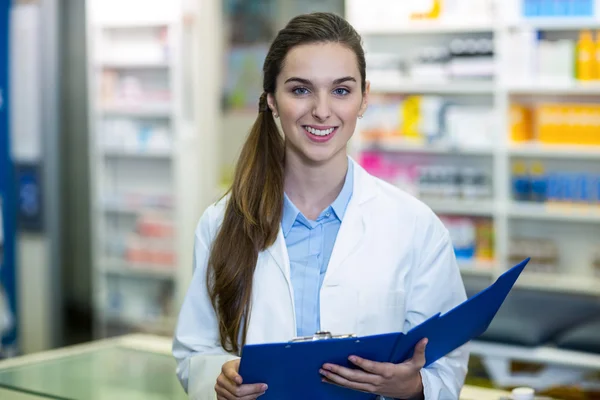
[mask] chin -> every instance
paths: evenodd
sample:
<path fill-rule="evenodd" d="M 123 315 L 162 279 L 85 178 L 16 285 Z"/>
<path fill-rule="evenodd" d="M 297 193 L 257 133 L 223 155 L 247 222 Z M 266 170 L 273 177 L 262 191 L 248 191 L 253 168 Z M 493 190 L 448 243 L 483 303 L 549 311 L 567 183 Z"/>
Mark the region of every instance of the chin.
<path fill-rule="evenodd" d="M 326 148 L 316 149 L 307 149 L 304 151 L 302 153 L 303 158 L 308 162 L 312 164 L 324 164 L 336 158 L 340 153 L 343 149 Z"/>

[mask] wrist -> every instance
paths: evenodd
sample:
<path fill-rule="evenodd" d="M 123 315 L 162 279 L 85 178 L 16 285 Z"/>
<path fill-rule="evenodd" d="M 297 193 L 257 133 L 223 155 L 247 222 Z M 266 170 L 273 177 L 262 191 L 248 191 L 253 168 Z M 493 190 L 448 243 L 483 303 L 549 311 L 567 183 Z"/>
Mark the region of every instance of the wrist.
<path fill-rule="evenodd" d="M 424 388 L 420 371 L 415 375 L 414 382 L 413 388 L 415 388 L 411 391 L 411 395 L 407 396 L 407 400 L 424 400 Z"/>

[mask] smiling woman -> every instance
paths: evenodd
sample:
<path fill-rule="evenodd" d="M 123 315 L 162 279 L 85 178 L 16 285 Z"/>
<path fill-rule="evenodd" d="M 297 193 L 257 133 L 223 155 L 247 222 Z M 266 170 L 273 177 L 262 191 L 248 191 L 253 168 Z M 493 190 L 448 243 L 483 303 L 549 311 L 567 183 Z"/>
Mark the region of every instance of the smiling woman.
<path fill-rule="evenodd" d="M 194 276 L 181 310 L 173 347 L 181 383 L 193 399 L 256 399 L 268 390 L 266 383 L 247 385 L 239 374 L 240 352 L 245 344 L 280 342 L 321 331 L 358 336 L 408 330 L 437 313 L 444 313 L 467 299 L 447 229 L 429 208 L 409 195 L 368 174 L 347 154 L 347 145 L 355 130 L 357 121 L 367 109 L 369 94 L 364 53 L 359 35 L 342 17 L 327 13 L 316 13 L 294 17 L 273 41 L 263 66 L 263 94 L 259 100 L 259 113 L 238 159 L 233 185 L 228 195 L 205 211 L 196 231 Z M 349 359 L 357 368 L 350 369 L 327 363 L 318 370 L 325 383 L 396 399 L 457 399 L 465 377 L 468 353 L 464 347 L 423 369 L 426 339 L 416 346 L 413 358 L 401 364 L 378 363 L 355 356 Z M 281 133 L 274 119 L 281 118 Z"/>

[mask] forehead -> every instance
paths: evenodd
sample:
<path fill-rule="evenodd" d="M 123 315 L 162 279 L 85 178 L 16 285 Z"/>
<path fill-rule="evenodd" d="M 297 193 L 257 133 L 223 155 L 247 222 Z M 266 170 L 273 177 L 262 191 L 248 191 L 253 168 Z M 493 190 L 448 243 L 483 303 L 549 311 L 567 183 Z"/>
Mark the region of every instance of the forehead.
<path fill-rule="evenodd" d="M 291 49 L 286 56 L 279 78 L 285 82 L 288 78 L 297 77 L 310 80 L 316 83 L 328 83 L 341 77 L 352 76 L 360 83 L 360 73 L 358 67 L 357 58 L 354 52 L 349 48 L 338 43 L 316 43 L 297 46 Z"/>

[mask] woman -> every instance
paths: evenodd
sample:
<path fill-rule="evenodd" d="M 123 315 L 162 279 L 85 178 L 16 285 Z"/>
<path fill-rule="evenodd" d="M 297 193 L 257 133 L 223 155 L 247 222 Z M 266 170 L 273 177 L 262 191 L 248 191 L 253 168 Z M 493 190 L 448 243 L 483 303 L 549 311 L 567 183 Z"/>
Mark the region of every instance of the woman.
<path fill-rule="evenodd" d="M 238 374 L 240 350 L 244 344 L 289 341 L 292 337 L 311 335 L 320 330 L 341 334 L 365 335 L 408 330 L 435 314 L 447 311 L 467 299 L 447 231 L 431 210 L 413 197 L 370 175 L 348 156 L 346 147 L 358 120 L 367 108 L 369 86 L 365 76 L 365 59 L 359 35 L 345 20 L 332 14 L 317 13 L 296 17 L 275 37 L 264 63 L 264 93 L 259 100 L 259 115 L 240 154 L 230 195 L 205 211 L 196 230 L 194 276 L 182 308 L 172 350 L 178 362 L 177 375 L 192 399 L 256 399 L 268 389 L 264 384 L 246 385 Z M 463 348 L 423 369 L 426 338 L 416 346 L 414 358 L 399 365 L 376 363 L 360 359 L 353 361 L 360 369 L 350 369 L 325 364 L 320 371 L 326 382 L 397 399 L 457 399 L 465 377 L 468 354 Z M 282 137 L 275 122 L 277 118 L 281 121 Z"/>

